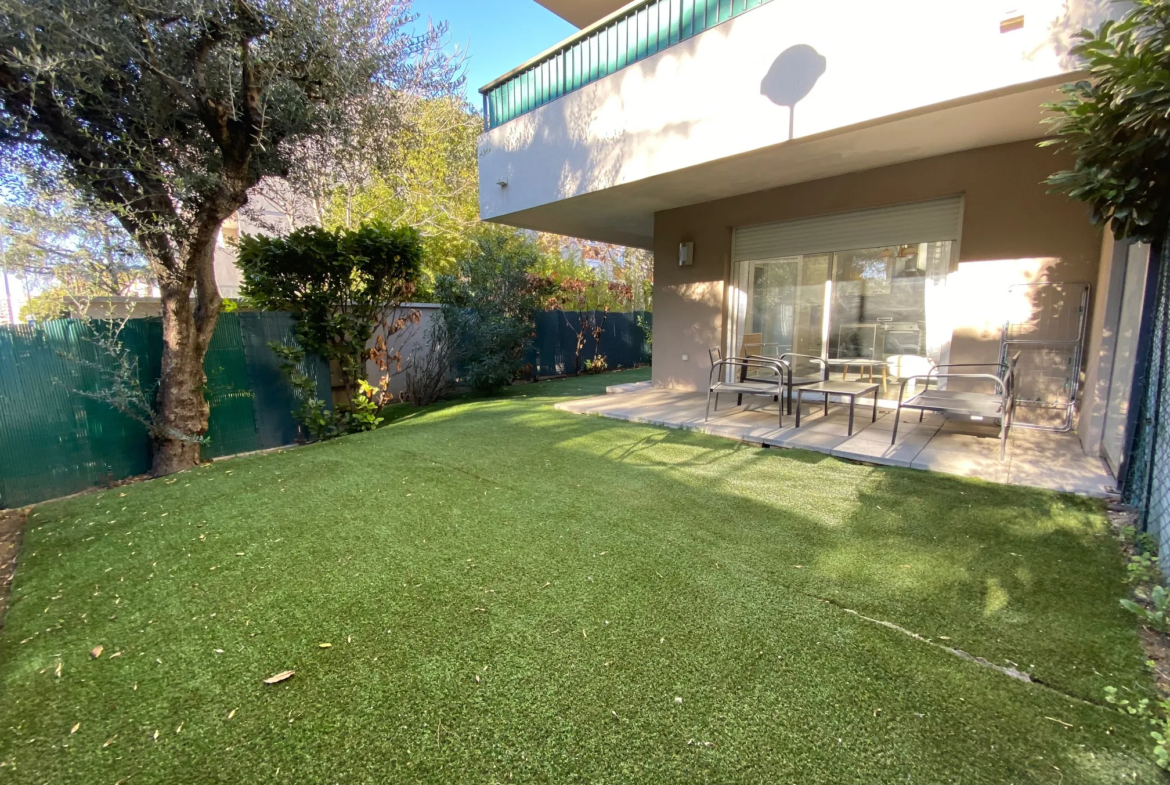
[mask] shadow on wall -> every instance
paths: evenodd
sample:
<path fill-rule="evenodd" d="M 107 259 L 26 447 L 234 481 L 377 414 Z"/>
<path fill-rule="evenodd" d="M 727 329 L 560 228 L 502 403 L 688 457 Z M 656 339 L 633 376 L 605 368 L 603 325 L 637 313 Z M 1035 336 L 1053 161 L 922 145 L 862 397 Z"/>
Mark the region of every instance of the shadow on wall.
<path fill-rule="evenodd" d="M 827 60 L 810 45 L 800 44 L 788 48 L 778 55 L 761 82 L 760 93 L 774 103 L 789 109 L 789 124 L 787 140 L 794 139 L 794 125 L 795 105 L 809 95 L 820 78 L 826 72 Z"/>

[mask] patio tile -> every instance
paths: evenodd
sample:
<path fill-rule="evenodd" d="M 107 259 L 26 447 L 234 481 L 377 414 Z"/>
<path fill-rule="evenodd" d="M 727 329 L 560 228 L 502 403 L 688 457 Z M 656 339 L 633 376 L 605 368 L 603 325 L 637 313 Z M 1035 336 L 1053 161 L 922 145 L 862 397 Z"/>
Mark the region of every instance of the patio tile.
<path fill-rule="evenodd" d="M 969 452 L 958 452 L 933 449 L 929 443 L 911 462 L 911 468 L 922 469 L 968 477 L 972 477 L 1000 483 L 1007 483 L 1010 465 L 1009 461 Z"/>
<path fill-rule="evenodd" d="M 1008 480 L 1010 484 L 1044 488 L 1052 490 L 1100 496 L 1117 492 L 1115 480 L 1099 459 L 1082 456 L 1078 458 L 1069 457 L 1056 461 L 1043 461 L 1037 462 L 1013 459 Z"/>
<path fill-rule="evenodd" d="M 907 424 L 902 424 L 898 431 L 896 444 L 916 442 L 921 449 L 937 432 L 936 428 L 929 426 L 923 426 Z M 855 439 L 877 442 L 888 446 L 891 444 L 892 430 L 878 427 L 882 423 L 880 421 L 854 434 Z"/>
<path fill-rule="evenodd" d="M 998 433 L 994 433 L 985 431 L 981 433 L 948 431 L 945 427 L 932 437 L 928 445 L 931 450 L 954 452 L 993 457 L 998 461 L 1001 447 Z M 1010 439 L 1007 452 L 1005 457 L 1010 457 L 1011 453 Z"/>
<path fill-rule="evenodd" d="M 785 430 L 773 437 L 765 439 L 765 443 L 774 446 L 807 449 L 827 453 L 840 446 L 848 438 L 843 432 L 839 434 L 830 431 L 826 432 L 812 427 L 806 427 L 802 424 L 800 429 Z"/>
<path fill-rule="evenodd" d="M 891 445 L 888 438 L 881 440 L 862 439 L 855 436 L 831 451 L 832 456 L 848 459 L 887 465 L 910 467 L 926 443 L 925 439 L 903 439 L 899 434 L 899 442 L 895 445 Z"/>

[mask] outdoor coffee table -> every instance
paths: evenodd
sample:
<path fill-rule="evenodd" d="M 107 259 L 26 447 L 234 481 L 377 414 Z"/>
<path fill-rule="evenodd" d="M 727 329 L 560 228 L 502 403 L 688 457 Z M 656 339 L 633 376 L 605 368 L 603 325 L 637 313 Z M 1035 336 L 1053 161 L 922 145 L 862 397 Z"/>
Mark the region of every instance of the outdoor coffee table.
<path fill-rule="evenodd" d="M 854 419 L 854 408 L 857 397 L 872 393 L 874 397 L 873 412 L 871 422 L 876 422 L 879 384 L 875 383 L 838 381 L 824 381 L 816 384 L 799 387 L 797 391 L 797 403 L 795 427 L 799 428 L 800 424 L 802 397 L 806 393 L 815 393 L 824 395 L 824 413 L 828 416 L 830 395 L 840 395 L 849 397 L 848 436 L 852 435 Z"/>

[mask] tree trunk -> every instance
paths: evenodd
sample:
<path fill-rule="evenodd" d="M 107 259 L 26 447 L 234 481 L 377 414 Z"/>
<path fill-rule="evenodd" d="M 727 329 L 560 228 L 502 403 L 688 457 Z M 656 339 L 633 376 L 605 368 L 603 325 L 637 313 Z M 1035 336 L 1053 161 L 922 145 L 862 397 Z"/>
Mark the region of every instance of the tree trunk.
<path fill-rule="evenodd" d="M 179 272 L 160 277 L 163 340 L 162 369 L 157 406 L 152 475 L 161 476 L 195 467 L 200 461 L 200 443 L 208 428 L 209 408 L 205 395 L 204 358 L 217 322 L 221 301 L 214 279 L 213 255 L 219 223 L 195 229 L 190 245 L 185 246 Z"/>

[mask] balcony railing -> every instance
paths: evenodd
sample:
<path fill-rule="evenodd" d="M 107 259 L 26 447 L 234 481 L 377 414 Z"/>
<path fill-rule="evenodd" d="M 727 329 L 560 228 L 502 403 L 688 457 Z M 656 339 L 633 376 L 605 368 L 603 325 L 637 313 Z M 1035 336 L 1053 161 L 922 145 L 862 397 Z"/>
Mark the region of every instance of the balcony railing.
<path fill-rule="evenodd" d="M 485 127 L 489 130 L 558 98 L 763 4 L 771 0 L 643 0 L 625 7 L 481 88 L 484 104 Z"/>

